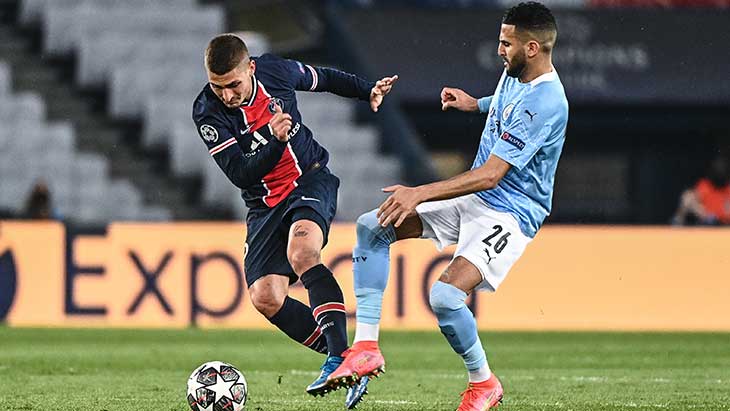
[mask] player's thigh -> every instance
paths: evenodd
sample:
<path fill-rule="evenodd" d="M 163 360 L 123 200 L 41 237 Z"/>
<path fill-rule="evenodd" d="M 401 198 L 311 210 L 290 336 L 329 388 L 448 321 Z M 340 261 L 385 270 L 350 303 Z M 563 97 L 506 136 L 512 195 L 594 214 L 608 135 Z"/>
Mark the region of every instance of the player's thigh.
<path fill-rule="evenodd" d="M 482 281 L 474 288 L 495 291 L 506 277 L 512 267 L 524 252 L 531 239 L 523 234 L 515 218 L 508 213 L 496 211 L 490 208 L 478 197 L 474 196 L 470 199 L 471 204 L 462 204 L 461 223 L 461 230 L 454 257 L 462 257 L 476 267 L 481 275 Z"/>
<path fill-rule="evenodd" d="M 420 217 L 416 211 L 414 210 L 406 217 L 399 227 L 395 227 L 396 240 L 400 240 L 412 238 L 421 238 L 423 231 L 423 224 Z"/>
<path fill-rule="evenodd" d="M 259 279 L 272 274 L 277 274 L 287 276 L 290 284 L 299 280 L 287 258 L 287 231 L 282 228 L 282 216 L 285 209 L 277 207 L 271 210 L 250 210 L 247 219 L 247 233 L 244 262 L 244 267 L 247 286 L 251 288 Z"/>
<path fill-rule="evenodd" d="M 420 223 L 420 238 L 427 238 L 433 240 L 439 250 L 457 242 L 459 238 L 460 223 L 460 209 L 459 204 L 466 200 L 464 196 L 453 199 L 423 203 L 417 206 L 415 211 Z"/>

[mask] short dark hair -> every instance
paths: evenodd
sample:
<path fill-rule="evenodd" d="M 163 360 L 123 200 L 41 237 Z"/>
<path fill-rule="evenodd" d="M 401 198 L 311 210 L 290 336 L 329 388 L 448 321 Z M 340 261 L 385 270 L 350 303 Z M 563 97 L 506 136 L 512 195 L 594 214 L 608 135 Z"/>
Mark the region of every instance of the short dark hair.
<path fill-rule="evenodd" d="M 238 67 L 240 63 L 249 57 L 249 53 L 245 42 L 239 37 L 233 34 L 222 34 L 213 38 L 209 43 L 206 49 L 205 58 L 206 67 L 211 72 L 217 75 L 223 75 Z"/>
<path fill-rule="evenodd" d="M 514 25 L 517 30 L 531 33 L 536 39 L 542 43 L 546 43 L 547 49 L 550 50 L 554 44 L 557 36 L 557 26 L 555 18 L 549 8 L 539 2 L 529 1 L 520 3 L 507 10 L 504 15 L 502 21 L 503 24 Z"/>

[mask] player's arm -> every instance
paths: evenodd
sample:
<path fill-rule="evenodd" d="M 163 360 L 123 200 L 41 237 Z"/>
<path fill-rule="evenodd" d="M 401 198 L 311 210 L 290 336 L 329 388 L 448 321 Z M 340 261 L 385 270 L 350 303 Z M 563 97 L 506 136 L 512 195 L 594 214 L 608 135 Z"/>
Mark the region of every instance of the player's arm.
<path fill-rule="evenodd" d="M 441 92 L 441 96 L 442 110 L 445 111 L 451 108 L 455 108 L 461 111 L 468 112 L 476 112 L 487 113 L 493 96 L 484 97 L 477 99 L 460 89 L 449 87 L 444 87 Z"/>
<path fill-rule="evenodd" d="M 225 126 L 211 117 L 207 117 L 195 122 L 199 133 L 208 148 L 209 152 L 215 161 L 231 182 L 239 188 L 244 189 L 260 182 L 264 176 L 272 170 L 280 159 L 287 145 L 287 141 L 281 141 L 277 138 L 272 138 L 255 153 L 247 156 L 243 153 L 234 136 L 237 130 Z"/>
<path fill-rule="evenodd" d="M 497 156 L 491 154 L 487 161 L 480 167 L 470 170 L 448 179 L 415 187 L 408 187 L 400 185 L 396 185 L 384 188 L 384 192 L 392 193 L 379 208 L 377 215 L 381 225 L 386 226 L 392 222 L 397 228 L 407 216 L 418 204 L 428 201 L 444 200 L 494 188 L 510 169 L 511 165 Z"/>
<path fill-rule="evenodd" d="M 293 88 L 300 91 L 323 92 L 329 92 L 340 96 L 360 99 L 369 102 L 372 110 L 377 113 L 384 96 L 388 94 L 397 80 L 398 76 L 385 77 L 375 82 L 368 81 L 353 74 L 330 68 L 306 65 L 294 60 L 285 60 L 283 64 L 293 82 Z"/>

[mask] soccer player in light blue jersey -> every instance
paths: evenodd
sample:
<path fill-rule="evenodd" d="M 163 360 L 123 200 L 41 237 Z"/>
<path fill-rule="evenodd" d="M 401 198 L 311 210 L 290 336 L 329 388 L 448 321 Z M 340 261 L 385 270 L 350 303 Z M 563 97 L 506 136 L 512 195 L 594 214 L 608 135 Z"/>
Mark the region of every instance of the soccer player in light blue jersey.
<path fill-rule="evenodd" d="M 383 294 L 389 274 L 389 246 L 396 241 L 409 238 L 430 238 L 440 248 L 457 243 L 454 258 L 431 289 L 430 303 L 442 332 L 451 346 L 463 359 L 468 372 L 469 384 L 462 397 L 458 411 L 486 410 L 498 406 L 503 396 L 502 384 L 491 371 L 478 333 L 475 318 L 464 302 L 469 293 L 482 290 L 494 293 L 535 235 L 551 209 L 554 176 L 563 145 L 568 117 L 568 102 L 551 57 L 557 36 L 557 26 L 551 11 L 541 3 L 527 2 L 510 8 L 504 15 L 499 36 L 498 54 L 503 58 L 505 68 L 493 96 L 476 99 L 458 88 L 444 88 L 441 94 L 442 108 L 486 112 L 487 118 L 476 157 L 471 170 L 446 180 L 415 187 L 396 185 L 383 189 L 391 194 L 379 208 L 363 215 L 357 220 L 357 243 L 353 253 L 355 293 L 357 300 L 357 325 L 354 343 L 341 366 L 330 375 L 328 382 L 333 386 L 349 385 L 365 376 L 376 375 L 384 370 L 385 361 L 377 345 Z"/>

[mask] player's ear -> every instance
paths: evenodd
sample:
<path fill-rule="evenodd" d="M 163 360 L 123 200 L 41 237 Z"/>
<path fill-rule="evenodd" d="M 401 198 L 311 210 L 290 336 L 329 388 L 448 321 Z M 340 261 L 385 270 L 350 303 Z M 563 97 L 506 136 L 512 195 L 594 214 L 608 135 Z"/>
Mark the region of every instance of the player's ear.
<path fill-rule="evenodd" d="M 249 64 L 251 72 L 251 74 L 253 74 L 255 73 L 256 65 L 254 60 L 252 59 L 250 59 Z"/>
<path fill-rule="evenodd" d="M 527 55 L 531 58 L 536 56 L 540 51 L 541 46 L 540 45 L 536 40 L 529 40 L 526 44 L 526 51 Z"/>

